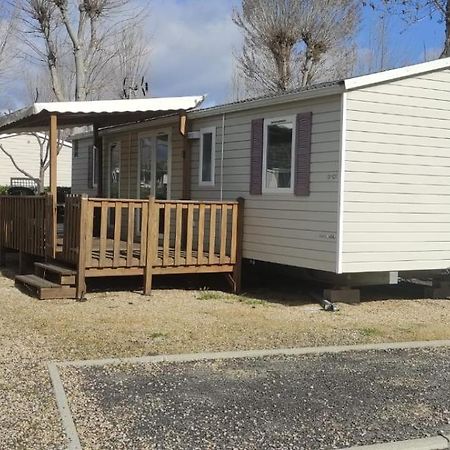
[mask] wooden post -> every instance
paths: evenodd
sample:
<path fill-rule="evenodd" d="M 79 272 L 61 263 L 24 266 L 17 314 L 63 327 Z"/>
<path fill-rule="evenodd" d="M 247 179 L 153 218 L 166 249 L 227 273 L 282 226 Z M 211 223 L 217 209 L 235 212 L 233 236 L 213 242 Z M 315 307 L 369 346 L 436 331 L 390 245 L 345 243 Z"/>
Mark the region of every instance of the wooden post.
<path fill-rule="evenodd" d="M 57 164 L 58 142 L 58 123 L 56 114 L 51 114 L 50 119 L 50 131 L 49 135 L 50 145 L 50 160 L 49 164 L 50 172 L 50 192 L 52 196 L 52 215 L 51 219 L 52 225 L 52 236 L 50 241 L 51 243 L 52 253 L 51 257 L 55 258 L 56 254 L 57 238 Z"/>
<path fill-rule="evenodd" d="M 53 259 L 56 254 L 56 224 L 54 220 L 54 196 L 51 194 L 47 194 L 45 197 L 45 210 L 44 214 L 45 238 L 45 247 L 44 252 L 46 260 L 48 258 Z"/>
<path fill-rule="evenodd" d="M 150 295 L 152 288 L 153 266 L 158 245 L 158 227 L 159 219 L 158 221 L 159 209 L 153 196 L 149 197 L 148 209 L 147 232 L 147 238 L 146 259 L 144 271 L 144 290 L 143 288 L 144 295 Z"/>
<path fill-rule="evenodd" d="M 86 283 L 85 279 L 86 265 L 86 231 L 87 227 L 86 220 L 87 216 L 88 196 L 85 194 L 83 194 L 80 199 L 79 210 L 78 209 L 79 214 L 78 221 L 79 219 L 78 234 L 78 252 L 76 286 L 76 295 L 77 299 L 82 300 L 86 292 Z"/>
<path fill-rule="evenodd" d="M 188 138 L 188 125 L 186 112 L 180 115 L 180 133 L 183 138 L 183 166 L 182 189 L 182 200 L 191 200 L 191 147 L 190 142 Z"/>
<path fill-rule="evenodd" d="M 241 197 L 237 199 L 238 203 L 238 211 L 237 232 L 236 255 L 236 261 L 233 270 L 232 279 L 233 277 L 233 290 L 235 294 L 239 294 L 241 292 L 242 276 L 242 247 L 244 227 L 244 211 L 245 199 Z"/>

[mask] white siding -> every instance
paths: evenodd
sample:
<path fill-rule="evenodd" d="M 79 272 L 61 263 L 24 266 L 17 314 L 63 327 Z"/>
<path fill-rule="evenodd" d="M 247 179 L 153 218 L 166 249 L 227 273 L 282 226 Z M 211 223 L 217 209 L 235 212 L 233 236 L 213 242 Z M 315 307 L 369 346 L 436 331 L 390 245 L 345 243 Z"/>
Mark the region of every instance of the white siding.
<path fill-rule="evenodd" d="M 443 70 L 348 92 L 344 210 L 342 270 L 346 272 L 434 269 L 447 268 L 450 264 L 450 70 Z"/>
<path fill-rule="evenodd" d="M 39 178 L 40 155 L 40 149 L 36 137 L 29 135 L 23 134 L 0 139 L 0 143 L 4 146 L 5 150 L 13 156 L 18 166 L 32 175 L 36 178 Z M 62 148 L 58 157 L 57 177 L 58 177 L 58 186 L 71 187 L 71 171 L 72 163 L 71 146 L 68 144 Z M 10 185 L 10 177 L 24 177 L 24 175 L 16 169 L 7 155 L 0 151 L 0 185 Z M 49 170 L 47 170 L 45 176 L 45 184 L 48 185 L 49 181 Z"/>
<path fill-rule="evenodd" d="M 245 221 L 243 252 L 245 258 L 282 264 L 335 272 L 336 268 L 336 245 L 338 190 L 337 177 L 339 166 L 340 124 L 340 97 L 335 96 L 316 100 L 305 101 L 279 106 L 226 114 L 223 169 L 223 200 L 245 197 Z M 300 197 L 293 194 L 264 194 L 256 196 L 249 195 L 250 171 L 250 129 L 252 119 L 278 117 L 296 114 L 308 111 L 313 111 L 311 171 L 311 194 L 307 197 Z M 199 186 L 199 140 L 193 141 L 192 150 L 192 198 L 198 200 L 220 200 L 222 133 L 222 116 L 191 120 L 191 131 L 197 131 L 206 127 L 216 127 L 216 183 L 214 187 Z"/>

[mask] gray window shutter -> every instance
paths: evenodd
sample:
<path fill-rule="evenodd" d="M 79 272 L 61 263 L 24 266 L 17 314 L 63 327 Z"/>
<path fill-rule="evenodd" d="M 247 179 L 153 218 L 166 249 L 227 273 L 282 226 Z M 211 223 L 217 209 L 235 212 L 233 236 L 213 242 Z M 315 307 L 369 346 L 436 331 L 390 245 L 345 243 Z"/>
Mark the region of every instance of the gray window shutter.
<path fill-rule="evenodd" d="M 294 193 L 298 196 L 308 196 L 310 193 L 310 175 L 311 153 L 311 141 L 312 119 L 312 112 L 298 114 L 296 118 L 296 128 L 295 151 L 295 178 Z"/>
<path fill-rule="evenodd" d="M 90 145 L 88 148 L 88 172 L 87 170 L 88 178 L 88 188 L 91 189 L 94 187 L 93 184 L 93 146 Z"/>
<path fill-rule="evenodd" d="M 251 139 L 250 184 L 250 194 L 255 195 L 262 195 L 262 172 L 263 150 L 263 135 L 264 119 L 254 119 L 251 124 Z"/>

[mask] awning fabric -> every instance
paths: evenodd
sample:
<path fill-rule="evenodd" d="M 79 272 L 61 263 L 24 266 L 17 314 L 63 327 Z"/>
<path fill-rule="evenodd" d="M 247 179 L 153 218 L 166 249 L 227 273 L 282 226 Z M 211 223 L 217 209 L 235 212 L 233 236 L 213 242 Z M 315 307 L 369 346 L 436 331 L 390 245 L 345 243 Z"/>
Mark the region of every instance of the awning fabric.
<path fill-rule="evenodd" d="M 109 100 L 95 101 L 38 103 L 4 116 L 0 118 L 0 133 L 11 133 L 31 131 L 48 131 L 51 114 L 58 114 L 58 128 L 69 128 L 81 126 L 95 125 L 100 128 L 114 125 L 131 123 L 193 109 L 199 106 L 204 101 L 204 96 L 191 96 L 187 97 L 176 97 L 123 100 Z"/>

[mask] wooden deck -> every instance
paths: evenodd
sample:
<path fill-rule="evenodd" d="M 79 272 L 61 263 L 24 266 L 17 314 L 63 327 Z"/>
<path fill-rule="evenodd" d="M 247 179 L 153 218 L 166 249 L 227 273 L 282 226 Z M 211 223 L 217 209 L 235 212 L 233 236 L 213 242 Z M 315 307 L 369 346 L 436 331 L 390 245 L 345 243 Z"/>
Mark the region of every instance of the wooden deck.
<path fill-rule="evenodd" d="M 76 292 L 76 298 L 82 298 L 86 290 L 85 279 L 89 277 L 144 275 L 144 293 L 150 294 L 153 275 L 201 273 L 226 273 L 234 291 L 240 290 L 242 220 L 243 201 L 225 202 L 163 201 L 131 199 L 100 199 L 70 194 L 66 199 L 64 225 L 54 246 L 54 222 L 48 217 L 50 201 L 38 197 L 34 200 L 17 197 L 0 202 L 0 226 L 7 232 L 0 246 L 46 258 L 49 262 L 43 271 L 41 266 L 36 266 L 36 273 L 28 278 L 29 284 L 42 290 L 43 298 L 52 298 L 51 289 L 56 292 L 52 284 L 36 281 L 40 274 L 56 274 L 60 281 L 76 278 L 74 285 L 62 283 L 58 292 Z M 64 268 L 74 270 L 75 276 L 60 278 Z M 32 218 L 27 218 L 28 207 L 33 211 Z M 27 277 L 17 280 L 25 284 Z M 37 219 L 40 225 L 34 228 Z M 27 233 L 33 237 L 27 240 Z M 60 265 L 59 269 L 52 261 Z"/>

